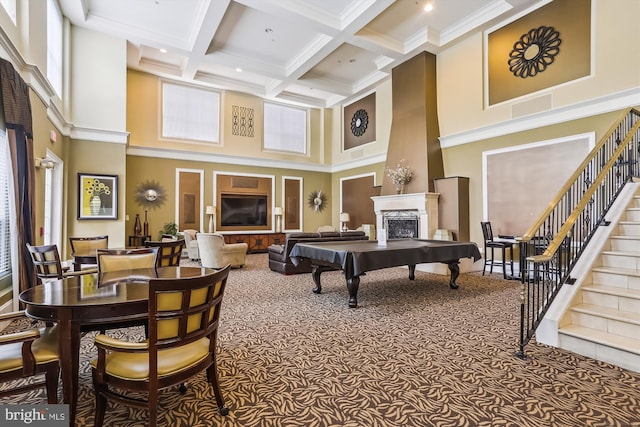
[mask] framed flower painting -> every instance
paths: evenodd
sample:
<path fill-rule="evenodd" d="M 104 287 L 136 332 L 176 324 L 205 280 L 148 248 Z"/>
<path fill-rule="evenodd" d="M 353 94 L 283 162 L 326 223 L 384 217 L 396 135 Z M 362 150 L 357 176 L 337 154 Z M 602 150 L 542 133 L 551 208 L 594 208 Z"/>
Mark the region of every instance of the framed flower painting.
<path fill-rule="evenodd" d="M 117 205 L 118 197 L 118 179 L 117 175 L 105 175 L 78 173 L 78 210 L 77 217 L 79 220 L 84 219 L 117 219 L 118 211 Z"/>

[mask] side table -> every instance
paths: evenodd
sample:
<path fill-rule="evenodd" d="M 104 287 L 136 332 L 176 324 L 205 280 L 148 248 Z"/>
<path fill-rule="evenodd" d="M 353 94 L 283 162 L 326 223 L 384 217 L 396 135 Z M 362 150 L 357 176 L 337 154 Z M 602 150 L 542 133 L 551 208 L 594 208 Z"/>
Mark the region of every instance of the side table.
<path fill-rule="evenodd" d="M 147 240 L 151 240 L 151 236 L 149 235 L 145 235 L 135 236 L 132 235 L 128 236 L 128 247 L 142 247 Z"/>

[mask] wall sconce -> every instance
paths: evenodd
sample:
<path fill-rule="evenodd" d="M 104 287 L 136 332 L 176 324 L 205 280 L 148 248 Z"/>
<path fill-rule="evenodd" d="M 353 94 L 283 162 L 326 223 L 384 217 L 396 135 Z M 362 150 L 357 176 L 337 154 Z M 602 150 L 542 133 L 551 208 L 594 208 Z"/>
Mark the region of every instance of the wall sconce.
<path fill-rule="evenodd" d="M 215 206 L 207 206 L 206 209 L 205 213 L 210 216 L 209 221 L 209 225 L 208 232 L 213 234 L 214 230 L 214 221 L 213 219 L 215 215 Z"/>
<path fill-rule="evenodd" d="M 273 212 L 276 220 L 275 230 L 276 234 L 281 232 L 281 218 L 283 214 L 283 210 L 282 207 L 275 207 Z"/>
<path fill-rule="evenodd" d="M 38 168 L 49 169 L 53 169 L 55 166 L 55 162 L 45 157 L 41 158 L 35 158 L 35 167 Z"/>
<path fill-rule="evenodd" d="M 347 224 L 350 220 L 350 214 L 348 213 L 343 213 L 340 213 L 340 217 L 341 227 L 342 231 L 348 231 L 348 227 Z"/>

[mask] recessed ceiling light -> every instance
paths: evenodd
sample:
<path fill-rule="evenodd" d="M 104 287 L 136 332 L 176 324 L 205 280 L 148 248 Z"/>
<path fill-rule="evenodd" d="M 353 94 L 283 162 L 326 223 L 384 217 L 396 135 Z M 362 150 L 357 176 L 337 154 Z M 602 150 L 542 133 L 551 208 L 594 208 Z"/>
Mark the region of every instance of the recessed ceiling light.
<path fill-rule="evenodd" d="M 167 50 L 163 48 L 162 48 L 158 50 L 162 53 L 167 53 Z"/>
<path fill-rule="evenodd" d="M 273 31 L 273 29 L 269 28 L 265 28 L 265 33 L 272 33 Z"/>
<path fill-rule="evenodd" d="M 427 12 L 429 12 L 433 10 L 433 6 L 432 3 L 429 3 L 425 5 L 424 10 Z"/>
<path fill-rule="evenodd" d="M 238 67 L 239 68 L 234 69 L 238 72 L 242 72 L 243 70 L 242 69 Z"/>

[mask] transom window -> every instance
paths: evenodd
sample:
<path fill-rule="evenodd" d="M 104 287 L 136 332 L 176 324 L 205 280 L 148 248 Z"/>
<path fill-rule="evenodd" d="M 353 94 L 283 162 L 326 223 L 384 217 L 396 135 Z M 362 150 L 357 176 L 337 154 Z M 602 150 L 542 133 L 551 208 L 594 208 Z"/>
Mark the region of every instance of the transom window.
<path fill-rule="evenodd" d="M 307 148 L 307 112 L 305 109 L 266 102 L 264 104 L 264 150 L 286 151 L 301 154 L 306 154 Z"/>
<path fill-rule="evenodd" d="M 162 86 L 162 137 L 169 139 L 181 139 L 215 143 L 219 143 L 219 129 L 220 97 L 219 92 L 196 88 L 191 86 L 181 85 L 164 82 Z"/>

